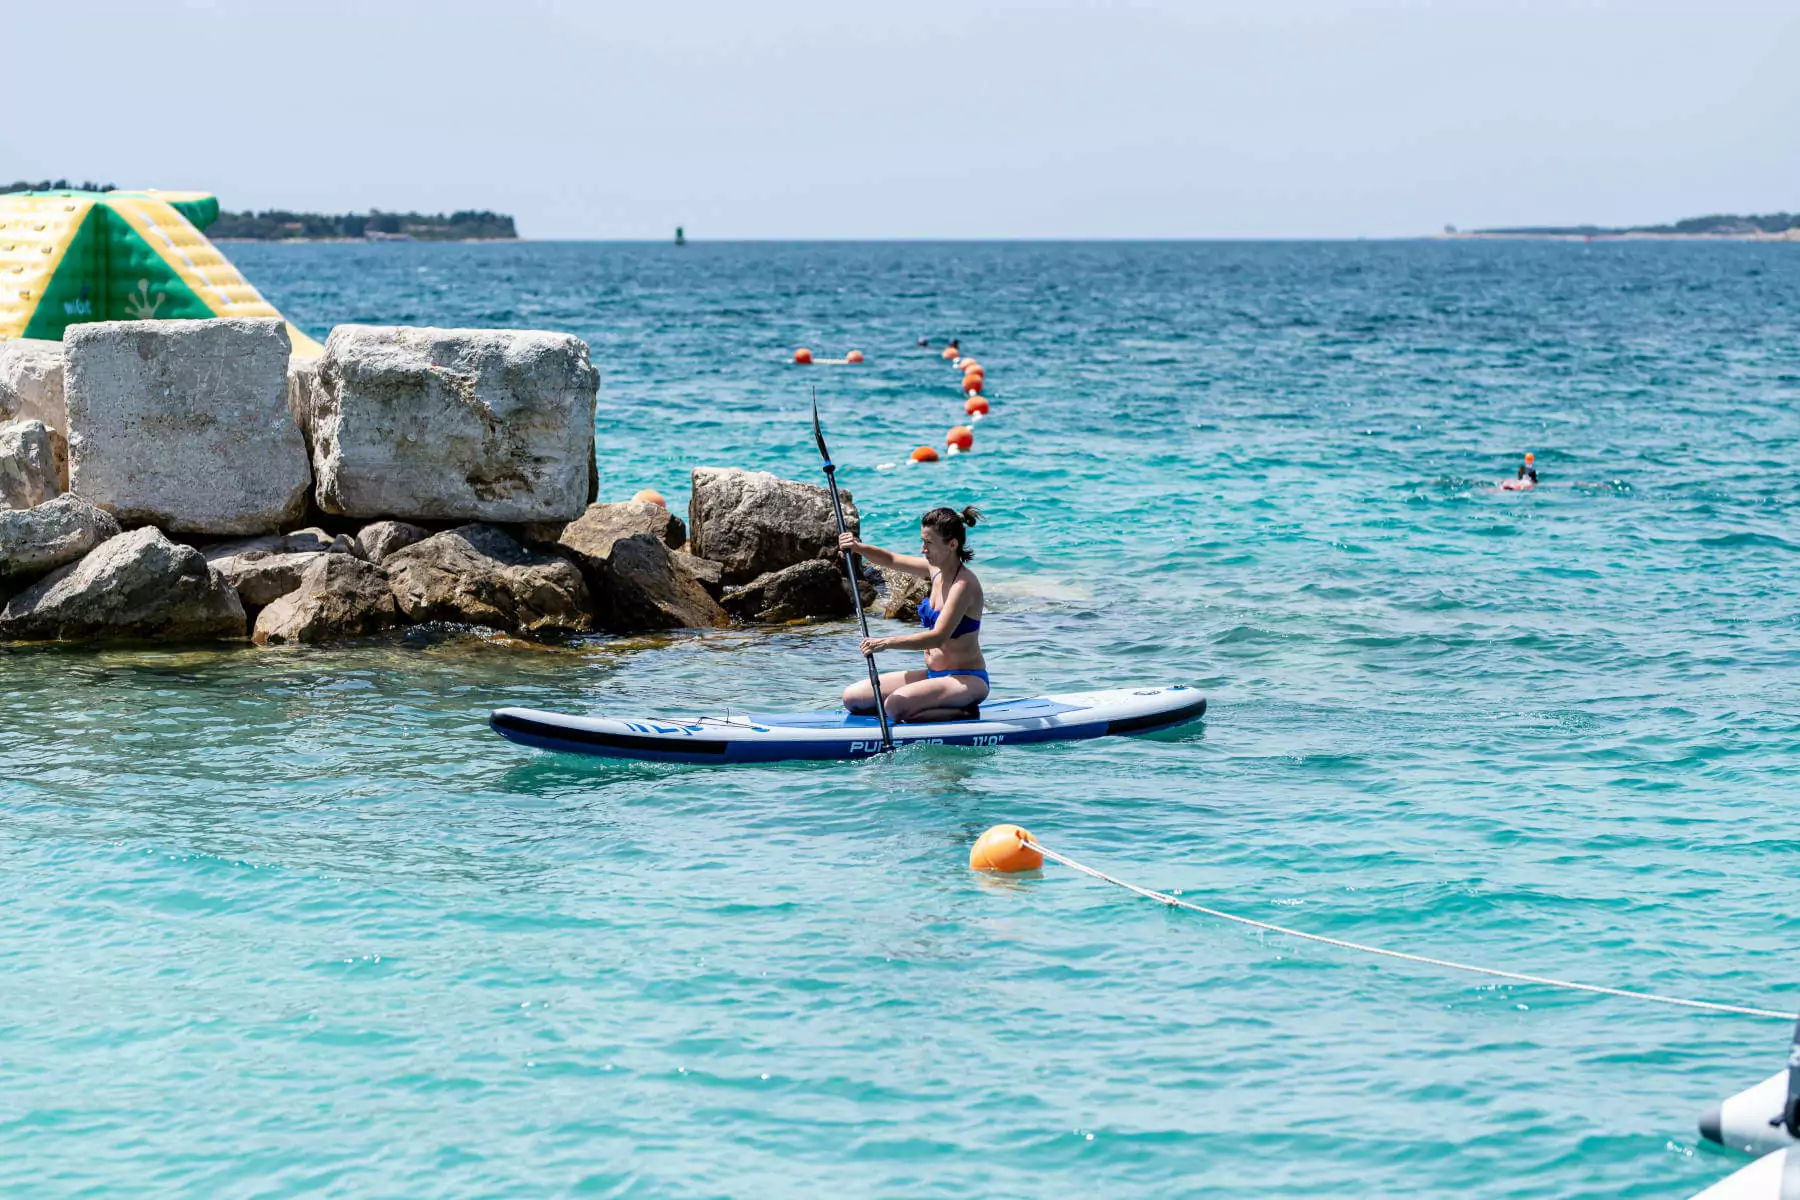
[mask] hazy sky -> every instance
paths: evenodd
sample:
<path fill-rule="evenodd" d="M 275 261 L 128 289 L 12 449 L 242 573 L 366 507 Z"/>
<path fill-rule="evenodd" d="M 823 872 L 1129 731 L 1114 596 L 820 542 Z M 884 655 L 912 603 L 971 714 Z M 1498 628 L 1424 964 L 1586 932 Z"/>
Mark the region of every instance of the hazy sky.
<path fill-rule="evenodd" d="M 1800 2 L 1642 3 L 1008 3 L 683 2 L 612 4 L 86 3 L 5 6 L 7 119 L 0 123 L 0 180 L 61 176 L 217 192 L 227 209 L 493 208 L 515 214 L 526 237 L 667 237 L 680 222 L 697 238 L 1397 236 L 1492 224 L 1655 221 L 1718 211 L 1800 210 Z"/>

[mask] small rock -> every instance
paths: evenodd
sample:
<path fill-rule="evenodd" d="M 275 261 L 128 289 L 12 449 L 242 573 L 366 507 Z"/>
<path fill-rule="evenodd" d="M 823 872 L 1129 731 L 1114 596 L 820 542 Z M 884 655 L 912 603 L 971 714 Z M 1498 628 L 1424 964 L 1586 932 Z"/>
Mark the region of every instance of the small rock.
<path fill-rule="evenodd" d="M 841 565 L 822 559 L 811 559 L 777 571 L 765 573 L 744 587 L 726 593 L 721 602 L 727 612 L 740 619 L 771 623 L 814 617 L 842 617 L 853 613 L 854 607 Z M 866 604 L 874 601 L 874 588 L 860 583 Z"/>
<path fill-rule="evenodd" d="M 348 555 L 364 561 L 368 561 L 368 556 L 358 541 L 349 535 L 341 533 L 333 537 L 325 552 L 332 554 Z"/>
<path fill-rule="evenodd" d="M 0 508 L 29 509 L 52 499 L 61 492 L 58 464 L 52 433 L 43 422 L 33 419 L 14 421 L 0 426 Z"/>
<path fill-rule="evenodd" d="M 121 530 L 115 517 L 68 493 L 30 509 L 0 512 L 0 580 L 35 576 L 74 562 L 105 541 L 118 536 Z"/>
<path fill-rule="evenodd" d="M 526 542 L 550 545 L 561 542 L 564 531 L 572 525 L 579 524 L 583 527 L 583 538 L 604 535 L 623 537 L 638 533 L 648 533 L 659 538 L 670 549 L 681 549 L 688 537 L 684 523 L 661 505 L 636 500 L 623 502 L 590 504 L 575 521 L 561 524 L 548 522 L 530 523 L 521 528 Z"/>
<path fill-rule="evenodd" d="M 244 605 L 251 608 L 267 605 L 298 588 L 305 573 L 324 553 L 319 551 L 285 552 L 272 553 L 262 550 L 250 550 L 243 553 L 215 559 L 208 555 L 209 562 L 235 589 Z"/>
<path fill-rule="evenodd" d="M 252 637 L 257 644 L 302 643 L 314 644 L 338 638 L 369 634 L 398 625 L 401 619 L 387 575 L 381 568 L 347 552 L 315 555 L 297 588 L 278 598 L 258 615 Z"/>
<path fill-rule="evenodd" d="M 881 569 L 881 574 L 885 584 L 887 593 L 882 615 L 886 618 L 914 622 L 920 618 L 919 605 L 930 595 L 930 582 L 893 569 Z"/>
<path fill-rule="evenodd" d="M 591 626 L 589 593 L 580 570 L 569 561 L 529 552 L 502 531 L 489 525 L 471 524 L 429 537 L 395 552 L 383 561 L 399 611 L 414 622 L 443 621 L 484 625 L 510 632 L 543 633 L 587 631 Z"/>
<path fill-rule="evenodd" d="M 673 628 L 708 628 L 729 624 L 729 617 L 693 575 L 680 567 L 667 544 L 667 528 L 637 509 L 658 509 L 654 504 L 593 504 L 580 518 L 564 527 L 557 546 L 581 567 L 588 580 L 602 626 L 615 631 Z"/>
<path fill-rule="evenodd" d="M 362 528 L 355 537 L 370 562 L 380 564 L 397 551 L 430 537 L 430 530 L 403 521 L 385 520 L 375 522 Z"/>
<path fill-rule="evenodd" d="M 726 583 L 744 583 L 760 575 L 812 559 L 836 560 L 839 533 L 829 492 L 825 487 L 784 480 L 765 472 L 703 467 L 693 470 L 689 517 L 692 553 L 721 563 Z M 859 520 L 849 492 L 840 490 L 846 523 L 852 533 L 859 531 Z"/>
<path fill-rule="evenodd" d="M 672 556 L 677 566 L 684 570 L 698 582 L 707 593 L 716 599 L 724 592 L 722 565 L 715 561 L 698 557 L 684 551 L 672 551 Z"/>
<path fill-rule="evenodd" d="M 0 421 L 35 418 L 60 435 L 67 435 L 67 418 L 64 391 L 64 352 L 61 340 L 35 339 L 0 339 Z"/>
<path fill-rule="evenodd" d="M 243 637 L 246 617 L 237 595 L 221 574 L 211 569 L 198 550 L 169 541 L 157 528 L 147 527 L 112 537 L 76 562 L 61 568 L 11 599 L 0 614 L 0 640 L 69 640 L 103 638 L 150 638 L 188 640 Z"/>

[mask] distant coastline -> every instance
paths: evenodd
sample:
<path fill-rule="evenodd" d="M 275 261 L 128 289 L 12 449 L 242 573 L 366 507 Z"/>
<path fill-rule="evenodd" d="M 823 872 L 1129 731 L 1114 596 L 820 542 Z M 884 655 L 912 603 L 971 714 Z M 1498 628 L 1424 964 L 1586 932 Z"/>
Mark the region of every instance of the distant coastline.
<path fill-rule="evenodd" d="M 1780 213 L 1759 215 L 1716 214 L 1680 220 L 1671 224 L 1624 227 L 1605 227 L 1594 225 L 1564 226 L 1539 226 L 1462 230 L 1446 225 L 1445 237 L 1488 239 L 1505 238 L 1524 238 L 1591 241 L 1596 239 L 1800 241 L 1800 214 Z"/>
<path fill-rule="evenodd" d="M 326 214 L 270 210 L 259 213 L 221 212 L 217 220 L 208 227 L 207 233 L 214 241 L 466 241 L 517 240 L 518 234 L 513 216 L 484 210 L 462 210 L 447 214 L 389 213 L 371 209 L 370 213 Z"/>

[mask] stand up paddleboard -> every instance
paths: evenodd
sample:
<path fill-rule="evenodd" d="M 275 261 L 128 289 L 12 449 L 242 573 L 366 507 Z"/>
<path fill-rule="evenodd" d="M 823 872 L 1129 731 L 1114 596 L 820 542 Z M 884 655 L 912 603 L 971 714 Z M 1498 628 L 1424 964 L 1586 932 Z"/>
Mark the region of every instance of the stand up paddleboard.
<path fill-rule="evenodd" d="M 561 714 L 521 708 L 502 708 L 491 713 L 490 727 L 509 740 L 536 748 L 598 756 L 673 763 L 761 763 L 808 759 L 841 760 L 873 756 L 885 750 L 878 718 L 841 711 L 782 715 L 736 714 L 687 720 L 656 718 L 638 720 Z M 1204 695 L 1185 684 L 1165 687 L 1108 690 L 1005 701 L 983 706 L 978 719 L 892 725 L 892 745 L 997 746 L 1155 732 L 1197 721 L 1207 709 Z"/>

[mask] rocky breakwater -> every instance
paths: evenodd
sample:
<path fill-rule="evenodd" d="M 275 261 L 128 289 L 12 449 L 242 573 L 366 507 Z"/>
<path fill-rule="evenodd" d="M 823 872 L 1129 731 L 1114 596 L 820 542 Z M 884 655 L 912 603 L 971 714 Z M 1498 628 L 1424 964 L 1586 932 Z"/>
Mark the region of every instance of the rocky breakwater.
<path fill-rule="evenodd" d="M 320 357 L 295 361 L 279 320 L 105 322 L 71 326 L 62 342 L 0 342 L 0 642 L 132 639 L 319 643 L 417 624 L 477 626 L 535 638 L 689 628 L 848 614 L 852 603 L 836 557 L 836 527 L 827 491 L 756 471 L 696 468 L 687 525 L 658 503 L 597 503 L 592 424 L 599 377 L 578 338 L 543 332 L 344 326 L 333 331 Z"/>

